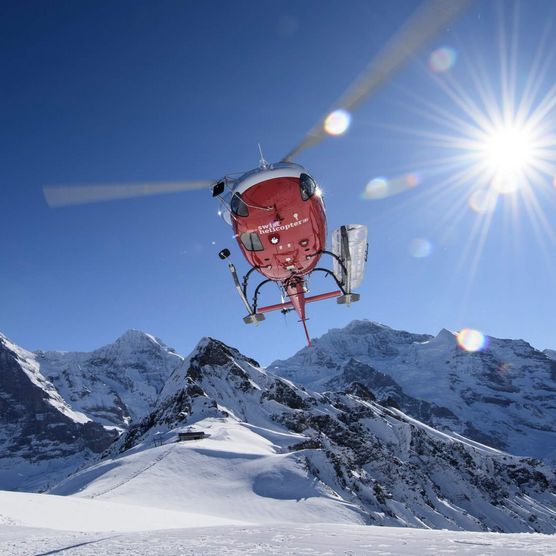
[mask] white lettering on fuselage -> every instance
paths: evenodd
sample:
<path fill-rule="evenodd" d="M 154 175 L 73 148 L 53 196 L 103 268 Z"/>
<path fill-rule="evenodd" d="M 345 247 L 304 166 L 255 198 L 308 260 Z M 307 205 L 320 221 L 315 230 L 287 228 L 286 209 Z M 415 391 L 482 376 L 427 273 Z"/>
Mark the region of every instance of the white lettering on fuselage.
<path fill-rule="evenodd" d="M 296 227 L 300 225 L 305 224 L 309 222 L 309 218 L 306 218 L 299 220 L 282 225 L 278 222 L 274 222 L 258 226 L 258 230 L 260 234 L 268 234 L 268 233 L 285 231 L 293 227 Z"/>

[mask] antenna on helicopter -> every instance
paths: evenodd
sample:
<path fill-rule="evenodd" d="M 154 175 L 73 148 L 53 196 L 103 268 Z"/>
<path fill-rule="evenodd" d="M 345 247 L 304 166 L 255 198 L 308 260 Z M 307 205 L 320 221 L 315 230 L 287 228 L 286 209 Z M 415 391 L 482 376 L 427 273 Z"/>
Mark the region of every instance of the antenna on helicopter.
<path fill-rule="evenodd" d="M 258 143 L 259 155 L 260 153 L 259 167 L 262 169 L 266 169 L 270 167 L 268 163 L 265 159 L 263 154 L 261 145 L 262 144 Z"/>

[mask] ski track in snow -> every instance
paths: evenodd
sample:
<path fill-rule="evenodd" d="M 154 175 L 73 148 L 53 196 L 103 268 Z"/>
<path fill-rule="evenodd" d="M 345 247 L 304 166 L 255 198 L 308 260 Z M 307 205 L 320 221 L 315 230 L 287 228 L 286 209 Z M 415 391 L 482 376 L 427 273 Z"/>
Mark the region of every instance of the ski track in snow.
<path fill-rule="evenodd" d="M 106 495 L 108 493 L 112 492 L 128 483 L 153 467 L 159 463 L 167 457 L 175 448 L 175 444 L 168 449 L 163 453 L 155 458 L 152 462 L 143 468 L 136 472 L 131 475 L 124 480 L 117 484 L 103 491 L 92 494 L 88 497 L 95 498 Z"/>
<path fill-rule="evenodd" d="M 74 556 L 106 556 L 122 555 L 153 556 L 288 555 L 315 555 L 346 556 L 379 555 L 383 556 L 436 555 L 496 556 L 539 555 L 547 556 L 556 555 L 556 537 L 536 534 L 514 534 L 478 533 L 321 524 L 316 525 L 232 526 L 130 533 L 74 533 L 19 527 L 0 527 L 0 553 L 4 556 L 44 556 L 58 554 Z"/>

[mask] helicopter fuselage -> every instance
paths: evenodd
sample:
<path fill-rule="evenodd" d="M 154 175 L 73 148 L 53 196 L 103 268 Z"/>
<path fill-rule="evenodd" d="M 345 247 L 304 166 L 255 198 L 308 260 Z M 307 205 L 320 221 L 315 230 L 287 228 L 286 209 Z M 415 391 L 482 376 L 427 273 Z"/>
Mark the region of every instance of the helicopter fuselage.
<path fill-rule="evenodd" d="M 285 284 L 293 279 L 307 275 L 314 269 L 325 247 L 326 237 L 326 216 L 321 192 L 313 178 L 298 164 L 281 164 L 276 167 L 262 168 L 248 173 L 235 184 L 231 204 L 234 235 L 247 262 L 267 278 Z"/>

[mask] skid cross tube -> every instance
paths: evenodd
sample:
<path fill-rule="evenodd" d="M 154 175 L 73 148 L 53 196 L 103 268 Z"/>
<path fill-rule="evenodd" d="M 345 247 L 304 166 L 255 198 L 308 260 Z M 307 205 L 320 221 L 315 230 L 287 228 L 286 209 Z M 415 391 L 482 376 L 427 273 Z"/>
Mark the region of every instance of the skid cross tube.
<path fill-rule="evenodd" d="M 305 302 L 308 303 L 316 302 L 322 300 L 338 297 L 342 293 L 339 289 L 335 291 L 328 292 L 305 298 Z M 289 310 L 294 308 L 292 302 L 285 302 L 278 304 L 262 307 L 258 309 L 259 313 L 264 313 L 279 310 Z"/>

